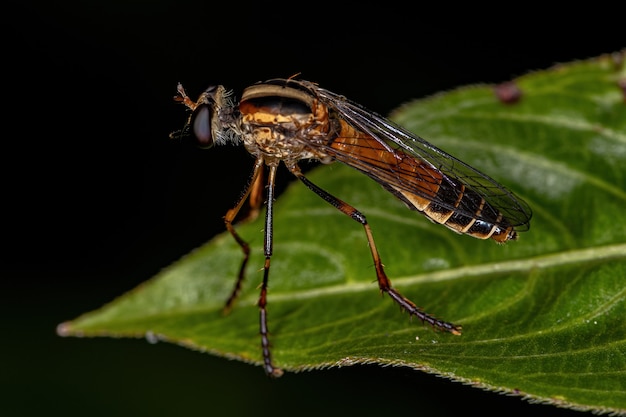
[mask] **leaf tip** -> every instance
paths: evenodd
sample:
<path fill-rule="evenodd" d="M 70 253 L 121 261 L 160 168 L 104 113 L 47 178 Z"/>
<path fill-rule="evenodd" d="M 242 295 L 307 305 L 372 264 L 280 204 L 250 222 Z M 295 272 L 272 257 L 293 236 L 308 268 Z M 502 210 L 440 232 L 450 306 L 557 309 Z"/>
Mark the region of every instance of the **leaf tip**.
<path fill-rule="evenodd" d="M 67 321 L 69 322 L 64 322 L 59 324 L 56 328 L 56 332 L 58 336 L 65 337 L 67 337 L 77 335 L 72 331 L 72 327 L 71 322 Z"/>

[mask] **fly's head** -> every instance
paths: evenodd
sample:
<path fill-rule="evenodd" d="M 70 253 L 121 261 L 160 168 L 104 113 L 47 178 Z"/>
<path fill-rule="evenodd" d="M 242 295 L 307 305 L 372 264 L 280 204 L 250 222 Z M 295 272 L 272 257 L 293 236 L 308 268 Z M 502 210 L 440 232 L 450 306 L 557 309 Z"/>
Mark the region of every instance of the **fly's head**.
<path fill-rule="evenodd" d="M 198 145 L 203 148 L 210 148 L 215 145 L 220 145 L 230 142 L 237 143 L 240 139 L 236 128 L 238 115 L 232 93 L 220 85 L 208 87 L 196 101 L 191 100 L 187 95 L 182 85 L 178 84 L 177 90 L 178 94 L 175 100 L 182 103 L 192 112 L 182 130 L 171 134 L 170 137 L 184 136 L 190 134 L 194 137 Z"/>

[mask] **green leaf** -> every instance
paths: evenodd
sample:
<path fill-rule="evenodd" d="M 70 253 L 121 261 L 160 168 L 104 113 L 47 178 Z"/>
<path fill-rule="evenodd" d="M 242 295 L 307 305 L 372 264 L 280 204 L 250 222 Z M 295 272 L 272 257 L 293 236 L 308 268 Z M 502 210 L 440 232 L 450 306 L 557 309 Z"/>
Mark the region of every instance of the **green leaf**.
<path fill-rule="evenodd" d="M 299 183 L 294 183 L 276 203 L 274 247 L 270 277 L 268 313 L 275 364 L 288 371 L 366 363 L 403 365 L 483 388 L 565 407 L 598 412 L 626 413 L 626 109 L 622 53 L 561 65 L 513 80 L 522 95 L 517 102 L 507 104 L 497 99 L 492 86 L 470 86 L 402 106 L 391 116 L 394 120 L 506 185 L 530 204 L 534 212 L 530 231 L 523 233 L 518 241 L 502 245 L 458 235 L 412 212 L 369 178 L 340 163 L 318 168 L 307 175 L 311 181 L 358 208 L 367 216 L 387 271 L 395 288 L 429 312 L 464 327 L 462 337 L 436 331 L 416 319 L 411 320 L 387 297 L 380 296 L 365 235 L 360 225 L 331 207 Z M 257 301 L 262 265 L 263 219 L 238 226 L 239 233 L 252 244 L 253 251 L 241 298 L 228 316 L 222 316 L 222 306 L 232 288 L 243 255 L 229 234 L 222 234 L 168 268 L 148 282 L 99 309 L 59 326 L 62 335 L 158 338 L 212 354 L 261 364 Z"/>

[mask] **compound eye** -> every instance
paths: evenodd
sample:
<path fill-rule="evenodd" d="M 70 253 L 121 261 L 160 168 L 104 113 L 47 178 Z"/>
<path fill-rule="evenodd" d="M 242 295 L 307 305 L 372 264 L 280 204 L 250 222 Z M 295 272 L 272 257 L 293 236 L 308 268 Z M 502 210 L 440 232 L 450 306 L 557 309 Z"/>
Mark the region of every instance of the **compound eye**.
<path fill-rule="evenodd" d="M 203 104 L 196 108 L 191 123 L 193 133 L 200 147 L 207 148 L 213 146 L 214 142 L 212 131 L 212 112 L 211 107 L 207 104 Z"/>

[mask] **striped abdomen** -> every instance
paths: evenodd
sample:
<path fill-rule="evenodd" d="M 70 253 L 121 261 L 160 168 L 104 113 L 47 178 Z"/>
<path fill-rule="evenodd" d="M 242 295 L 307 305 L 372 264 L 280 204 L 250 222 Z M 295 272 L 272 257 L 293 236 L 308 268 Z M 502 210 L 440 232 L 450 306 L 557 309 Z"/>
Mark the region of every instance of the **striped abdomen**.
<path fill-rule="evenodd" d="M 421 212 L 434 222 L 444 225 L 458 233 L 467 234 L 480 239 L 493 239 L 499 243 L 518 238 L 514 228 L 498 209 L 489 204 L 481 195 L 464 184 L 462 179 L 448 177 L 425 161 L 411 156 L 399 149 L 389 149 L 378 141 L 344 124 L 341 133 L 327 145 L 336 152 L 331 155 L 338 160 L 360 170 L 375 180 L 401 200 L 410 208 Z"/>

